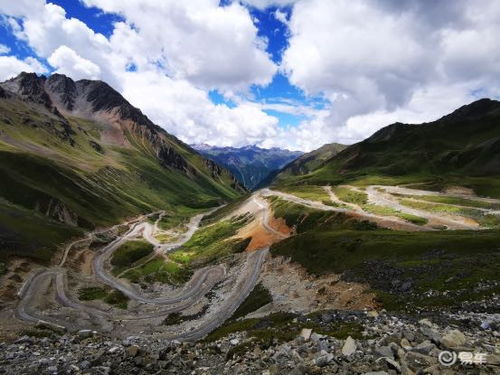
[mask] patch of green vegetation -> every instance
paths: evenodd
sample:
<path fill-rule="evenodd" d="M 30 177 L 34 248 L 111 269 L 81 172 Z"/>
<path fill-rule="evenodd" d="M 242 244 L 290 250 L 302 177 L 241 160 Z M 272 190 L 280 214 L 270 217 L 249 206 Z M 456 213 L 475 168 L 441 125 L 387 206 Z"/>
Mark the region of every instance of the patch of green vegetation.
<path fill-rule="evenodd" d="M 48 263 L 53 255 L 64 243 L 68 243 L 73 239 L 83 236 L 83 230 L 49 219 L 41 213 L 31 211 L 0 200 L 0 243 L 2 243 L 2 250 L 0 253 L 0 260 L 5 263 L 10 256 L 21 256 L 28 257 L 36 261 L 43 263 Z"/>
<path fill-rule="evenodd" d="M 183 322 L 182 315 L 178 312 L 175 312 L 168 314 L 163 323 L 165 325 L 177 325 Z"/>
<path fill-rule="evenodd" d="M 356 228 L 360 230 L 377 228 L 377 225 L 364 223 L 350 218 L 342 213 L 333 212 L 318 210 L 293 203 L 277 197 L 269 197 L 268 199 L 273 209 L 274 215 L 279 218 L 283 218 L 289 227 L 294 227 L 297 233 L 302 233 L 313 229 L 320 230 L 332 230 L 346 228 Z"/>
<path fill-rule="evenodd" d="M 327 335 L 341 339 L 346 339 L 349 335 L 357 339 L 361 338 L 364 327 L 360 324 L 356 322 L 332 322 L 327 325 L 322 325 L 307 317 L 305 320 L 301 319 L 294 319 L 298 316 L 289 313 L 279 312 L 260 318 L 231 321 L 226 322 L 223 326 L 215 330 L 204 339 L 208 342 L 218 340 L 232 333 L 246 331 L 248 336 L 252 338 L 252 345 L 257 345 L 266 348 L 275 343 L 290 341 L 298 336 L 303 328 L 311 328 L 314 332 Z M 241 349 L 236 348 L 229 356 L 237 355 Z"/>
<path fill-rule="evenodd" d="M 409 304 L 416 308 L 438 303 L 424 293 L 430 290 L 442 291 L 461 288 L 460 297 L 455 294 L 450 294 L 442 301 L 450 306 L 462 300 L 482 298 L 494 292 L 491 288 L 484 291 L 476 286 L 482 282 L 500 282 L 500 276 L 497 271 L 500 266 L 500 230 L 414 232 L 392 231 L 349 219 L 344 215 L 306 208 L 274 197 L 271 201 L 277 217 L 284 217 L 289 226 L 296 226 L 298 234 L 271 246 L 271 254 L 286 256 L 305 267 L 309 273 L 318 275 L 330 273 L 343 274 L 346 279 L 369 284 L 387 309 L 400 309 Z M 410 281 L 415 294 L 409 295 L 391 287 L 392 278 L 386 269 L 396 269 L 393 279 Z M 454 277 L 453 287 L 444 281 Z"/>
<path fill-rule="evenodd" d="M 301 198 L 315 201 L 324 202 L 329 202 L 327 204 L 332 204 L 329 194 L 325 191 L 323 187 L 319 186 L 309 185 L 302 185 L 298 186 L 289 186 L 280 188 L 280 191 L 294 195 Z"/>
<path fill-rule="evenodd" d="M 432 212 L 463 216 L 470 218 L 474 220 L 484 227 L 495 228 L 500 226 L 500 217 L 492 214 L 485 214 L 483 211 L 469 207 L 462 207 L 436 203 L 429 203 L 406 198 L 400 200 L 401 203 L 407 206 L 414 208 Z"/>
<path fill-rule="evenodd" d="M 268 290 L 260 283 L 255 286 L 255 287 L 250 294 L 245 300 L 238 308 L 233 315 L 231 319 L 236 319 L 244 316 L 250 313 L 255 311 L 273 301 L 272 296 Z"/>
<path fill-rule="evenodd" d="M 133 241 L 128 241 L 121 245 L 112 255 L 110 263 L 114 266 L 113 271 L 114 274 L 119 274 L 125 269 L 131 266 L 136 262 L 145 257 L 149 255 L 153 252 L 153 245 L 145 240 L 131 240 Z"/>
<path fill-rule="evenodd" d="M 420 195 L 418 196 L 414 196 L 414 198 L 431 202 L 447 204 L 448 205 L 455 205 L 473 207 L 489 209 L 500 209 L 500 204 L 491 203 L 482 201 L 476 200 L 472 197 L 470 199 L 466 198 L 446 196 L 428 195 Z"/>
<path fill-rule="evenodd" d="M 205 216 L 202 220 L 202 225 L 206 225 L 214 223 L 220 221 L 230 214 L 243 204 L 250 196 L 250 194 L 246 194 L 230 202 L 219 208 L 213 212 Z"/>
<path fill-rule="evenodd" d="M 29 328 L 31 329 L 26 329 L 20 332 L 20 336 L 26 336 L 38 338 L 51 338 L 55 336 L 55 332 L 51 330 L 39 328 Z"/>
<path fill-rule="evenodd" d="M 139 134 L 130 129 L 123 132 L 130 144 L 126 148 L 103 144 L 100 138 L 107 125 L 70 116 L 66 117 L 71 128 L 64 129 L 61 119 L 54 115 L 37 111 L 28 103 L 10 99 L 0 101 L 0 111 L 10 122 L 0 121 L 0 132 L 6 135 L 0 143 L 0 171 L 3 181 L 0 185 L 1 205 L 9 205 L 8 210 L 0 210 L 1 241 L 7 245 L 1 255 L 2 259 L 11 255 L 28 256 L 38 261 L 47 262 L 52 254 L 65 242 L 85 230 L 112 225 L 134 216 L 164 209 L 170 210 L 170 222 L 179 217 L 189 217 L 193 211 L 216 206 L 225 200 L 240 196 L 230 175 L 225 170 L 215 177 L 204 159 L 174 138 L 160 132 L 158 136 L 187 163 L 187 168 L 194 168 L 197 172 L 189 175 L 182 170 L 163 165 L 157 156 L 158 152 Z M 58 221 L 61 208 L 76 222 L 68 226 Z"/>
<path fill-rule="evenodd" d="M 453 288 L 461 287 L 468 291 L 465 298 L 474 298 L 473 291 L 479 281 L 500 281 L 500 276 L 497 271 L 500 266 L 499 247 L 500 232 L 496 230 L 428 232 L 404 232 L 384 230 L 361 231 L 344 229 L 332 231 L 321 231 L 311 230 L 275 244 L 271 248 L 272 254 L 288 256 L 306 268 L 311 274 L 340 273 L 351 275 L 355 281 L 369 283 L 388 309 L 400 309 L 409 302 L 416 308 L 428 305 L 424 292 L 430 290 L 443 291 L 453 287 L 443 281 L 456 276 L 461 283 L 454 283 Z M 418 293 L 410 296 L 391 289 L 386 275 L 383 280 L 378 280 L 374 264 L 383 268 L 395 262 L 399 263 L 396 279 L 411 279 Z M 426 260 L 435 250 L 454 261 L 427 262 Z M 419 265 L 413 269 L 405 266 L 409 261 Z M 449 304 L 457 303 L 457 299 L 448 299 Z"/>
<path fill-rule="evenodd" d="M 336 186 L 332 189 L 339 199 L 345 202 L 359 205 L 363 205 L 367 204 L 368 199 L 366 193 L 357 191 L 347 187 Z"/>
<path fill-rule="evenodd" d="M 143 265 L 127 271 L 123 276 L 125 278 L 133 282 L 138 283 L 142 282 L 151 283 L 157 282 L 170 284 L 173 285 L 179 285 L 188 281 L 192 274 L 190 270 L 172 261 L 165 261 L 162 257 L 153 259 Z"/>
<path fill-rule="evenodd" d="M 127 309 L 128 305 L 129 298 L 119 290 L 113 290 L 112 292 L 107 295 L 104 299 L 104 303 L 105 302 L 118 308 L 123 309 Z"/>
<path fill-rule="evenodd" d="M 100 287 L 89 287 L 85 288 L 81 288 L 78 292 L 78 298 L 83 301 L 88 301 L 92 300 L 103 299 L 107 297 L 108 293 L 109 292 L 105 289 Z"/>
<path fill-rule="evenodd" d="M 378 215 L 385 216 L 393 216 L 401 218 L 417 225 L 423 225 L 427 224 L 428 220 L 424 218 L 414 215 L 406 213 L 404 213 L 389 207 L 371 204 L 367 204 L 362 207 L 365 211 Z"/>
<path fill-rule="evenodd" d="M 188 266 L 198 266 L 203 264 L 207 264 L 221 257 L 228 255 L 241 250 L 241 244 L 243 240 L 229 238 L 235 235 L 239 229 L 247 223 L 247 216 L 233 218 L 228 220 L 218 222 L 212 225 L 202 227 L 194 234 L 192 238 L 179 249 L 173 252 L 169 256 L 174 262 Z"/>

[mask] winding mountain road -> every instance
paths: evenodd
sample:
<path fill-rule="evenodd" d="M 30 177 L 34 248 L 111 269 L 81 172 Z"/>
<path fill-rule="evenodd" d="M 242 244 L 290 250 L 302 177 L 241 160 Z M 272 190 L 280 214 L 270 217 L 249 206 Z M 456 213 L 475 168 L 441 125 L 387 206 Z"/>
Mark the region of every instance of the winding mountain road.
<path fill-rule="evenodd" d="M 106 267 L 114 251 L 125 242 L 134 238 L 142 237 L 153 244 L 156 250 L 165 253 L 178 248 L 188 241 L 198 229 L 203 216 L 211 212 L 194 216 L 187 225 L 187 230 L 175 241 L 165 244 L 159 242 L 154 236 L 158 230 L 158 224 L 164 213 L 152 224 L 145 219 L 152 215 L 143 216 L 138 220 L 128 222 L 129 230 L 100 250 L 93 260 L 92 264 L 95 278 L 99 281 L 121 292 L 131 299 L 144 305 L 159 306 L 164 308 L 151 312 L 121 313 L 112 308 L 105 309 L 100 306 L 84 303 L 70 296 L 67 292 L 68 288 L 66 270 L 59 266 L 37 271 L 27 278 L 18 293 L 20 301 L 17 306 L 16 315 L 19 319 L 33 323 L 43 323 L 61 329 L 75 330 L 83 328 L 72 320 L 62 316 L 63 312 L 53 314 L 39 309 L 39 305 L 44 303 L 47 293 L 53 293 L 55 303 L 78 312 L 92 326 L 86 327 L 110 332 L 114 330 L 115 324 L 137 321 L 157 321 L 172 312 L 180 312 L 194 305 L 219 282 L 226 276 L 226 268 L 222 264 L 203 268 L 196 271 L 187 283 L 173 294 L 152 297 L 131 284 L 110 274 Z M 237 281 L 231 293 L 225 297 L 220 305 L 194 329 L 172 335 L 179 340 L 193 340 L 201 338 L 224 322 L 238 308 L 254 287 L 258 279 L 263 261 L 268 252 L 267 248 L 248 254 L 243 270 L 237 274 Z M 92 239 L 95 233 L 91 232 L 84 238 L 73 242 L 68 245 L 59 264 L 64 265 L 70 251 L 75 245 Z M 264 210 L 269 209 L 264 203 Z M 268 213 L 265 220 L 269 220 Z"/>

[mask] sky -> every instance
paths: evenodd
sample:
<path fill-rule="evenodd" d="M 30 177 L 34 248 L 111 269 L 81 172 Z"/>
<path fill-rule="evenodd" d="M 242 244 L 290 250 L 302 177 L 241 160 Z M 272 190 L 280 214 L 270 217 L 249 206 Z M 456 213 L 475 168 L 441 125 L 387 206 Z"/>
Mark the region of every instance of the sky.
<path fill-rule="evenodd" d="M 363 140 L 379 129 L 394 122 L 419 123 L 435 120 L 461 106 L 483 97 L 500 98 L 500 0 L 199 0 L 0 0 L 0 80 L 10 79 L 24 70 L 47 75 L 57 72 L 78 79 L 99 79 L 107 82 L 155 122 L 185 142 L 237 147 L 253 144 L 265 148 L 278 147 L 294 150 L 310 151 L 331 142 L 350 144 Z"/>

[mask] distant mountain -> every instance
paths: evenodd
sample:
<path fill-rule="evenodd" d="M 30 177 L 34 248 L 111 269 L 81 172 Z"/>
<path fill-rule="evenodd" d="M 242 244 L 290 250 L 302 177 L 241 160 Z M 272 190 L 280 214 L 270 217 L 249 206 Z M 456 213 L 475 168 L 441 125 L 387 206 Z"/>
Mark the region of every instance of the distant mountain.
<path fill-rule="evenodd" d="M 126 101 L 120 94 L 104 82 L 85 80 L 75 81 L 63 75 L 57 74 L 47 77 L 24 73 L 0 84 L 0 234 L 1 258 L 11 255 L 23 255 L 46 260 L 58 244 L 86 229 L 109 225 L 138 214 L 166 208 L 171 213 L 218 205 L 222 201 L 238 197 L 244 190 L 229 172 L 212 161 L 204 158 L 188 146 L 153 123 L 139 110 Z"/>
<path fill-rule="evenodd" d="M 239 148 L 210 146 L 205 144 L 191 146 L 204 156 L 229 169 L 238 180 L 241 183 L 250 190 L 255 188 L 272 173 L 280 169 L 301 155 L 303 152 L 295 151 L 290 151 L 277 148 L 265 149 L 254 146 L 247 146 Z"/>
<path fill-rule="evenodd" d="M 399 182 L 431 182 L 437 186 L 442 185 L 458 184 L 468 186 L 486 195 L 500 195 L 500 118 L 500 102 L 488 99 L 483 99 L 462 107 L 450 114 L 436 121 L 418 125 L 395 123 L 380 130 L 367 139 L 348 148 L 324 161 L 314 168 L 302 171 L 297 169 L 298 174 L 278 175 L 273 184 L 319 184 L 336 183 L 357 180 Z"/>

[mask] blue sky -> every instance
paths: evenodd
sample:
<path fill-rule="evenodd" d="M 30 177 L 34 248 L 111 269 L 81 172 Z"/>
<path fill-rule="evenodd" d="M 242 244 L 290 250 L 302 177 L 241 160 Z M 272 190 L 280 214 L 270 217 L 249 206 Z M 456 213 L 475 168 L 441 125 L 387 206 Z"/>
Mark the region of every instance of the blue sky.
<path fill-rule="evenodd" d="M 0 2 L 0 80 L 8 79 L 26 70 L 45 75 L 56 72 L 78 79 L 100 79 L 106 81 L 159 125 L 186 142 L 238 147 L 253 144 L 263 147 L 279 147 L 308 151 L 332 142 L 351 144 L 364 139 L 382 127 L 394 122 L 419 123 L 434 120 L 480 97 L 500 98 L 500 43 L 500 0 L 481 0 L 480 13 L 476 2 L 465 0 L 421 1 L 363 0 L 355 3 L 349 0 L 188 0 L 14 0 Z"/>

